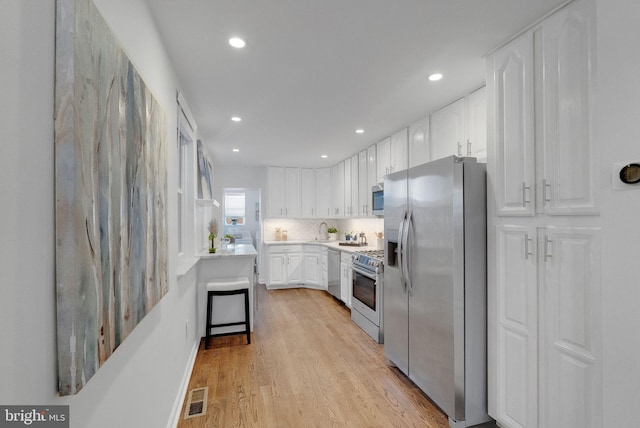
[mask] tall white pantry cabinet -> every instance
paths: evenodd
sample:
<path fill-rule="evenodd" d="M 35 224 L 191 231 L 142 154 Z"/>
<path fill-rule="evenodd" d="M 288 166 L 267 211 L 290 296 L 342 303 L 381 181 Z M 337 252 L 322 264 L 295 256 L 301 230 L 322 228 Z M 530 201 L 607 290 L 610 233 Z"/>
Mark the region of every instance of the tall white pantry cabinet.
<path fill-rule="evenodd" d="M 595 171 L 593 104 L 595 81 L 595 6 L 592 0 L 574 1 L 542 21 L 488 57 L 487 62 L 488 134 L 488 215 L 489 395 L 489 412 L 503 428 L 602 428 L 602 351 L 600 297 L 600 224 L 594 179 Z"/>

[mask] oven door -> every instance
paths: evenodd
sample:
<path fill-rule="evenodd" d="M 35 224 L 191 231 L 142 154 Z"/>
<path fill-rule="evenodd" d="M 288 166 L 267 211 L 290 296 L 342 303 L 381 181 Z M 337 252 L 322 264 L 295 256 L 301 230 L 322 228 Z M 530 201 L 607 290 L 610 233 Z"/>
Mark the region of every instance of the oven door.
<path fill-rule="evenodd" d="M 352 301 L 352 308 L 356 310 L 376 325 L 380 326 L 379 296 L 378 283 L 375 273 L 368 272 L 354 265 L 352 266 L 353 274 Z"/>

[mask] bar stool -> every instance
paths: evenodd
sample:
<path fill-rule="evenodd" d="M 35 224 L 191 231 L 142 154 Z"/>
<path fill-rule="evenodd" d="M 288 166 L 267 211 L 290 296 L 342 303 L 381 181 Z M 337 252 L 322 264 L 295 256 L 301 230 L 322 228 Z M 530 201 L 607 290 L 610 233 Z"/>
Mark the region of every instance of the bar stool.
<path fill-rule="evenodd" d="M 246 334 L 247 338 L 247 343 L 251 344 L 250 333 L 250 318 L 249 291 L 250 283 L 248 278 L 244 277 L 243 278 L 227 279 L 214 281 L 207 283 L 206 287 L 207 291 L 207 309 L 206 332 L 205 349 L 209 349 L 209 338 L 214 337 L 241 334 Z M 243 293 L 244 297 L 245 321 L 216 324 L 212 324 L 212 298 L 215 296 L 221 296 L 238 295 Z M 235 325 L 245 325 L 245 330 L 223 333 L 211 334 L 211 328 L 233 326 Z"/>

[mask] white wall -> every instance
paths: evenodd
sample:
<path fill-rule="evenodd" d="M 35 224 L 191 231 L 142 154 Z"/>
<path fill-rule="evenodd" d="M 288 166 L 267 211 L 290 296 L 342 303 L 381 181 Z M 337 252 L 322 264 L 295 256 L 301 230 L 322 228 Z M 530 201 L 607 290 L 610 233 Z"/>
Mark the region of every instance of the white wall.
<path fill-rule="evenodd" d="M 640 49 L 637 44 L 640 39 L 640 3 L 636 0 L 597 0 L 598 92 L 596 107 L 600 169 L 603 235 L 602 239 L 603 335 L 604 427 L 640 426 L 640 422 L 635 412 L 640 384 L 640 299 L 640 197 L 640 187 L 624 191 L 614 191 L 611 187 L 611 167 L 614 162 L 628 160 L 640 161 Z"/>
<path fill-rule="evenodd" d="M 53 141 L 55 2 L 36 0 L 0 0 L 0 92 L 3 98 L 0 107 L 1 153 L 0 158 L 0 188 L 3 208 L 0 212 L 2 239 L 0 249 L 0 404 L 70 404 L 72 428 L 167 427 L 196 342 L 194 327 L 186 334 L 185 323 L 195 326 L 195 274 L 188 275 L 178 283 L 175 276 L 176 231 L 175 144 L 169 144 L 169 159 L 170 291 L 123 343 L 76 396 L 57 397 L 54 214 L 54 148 Z M 175 141 L 176 118 L 175 95 L 177 84 L 144 0 L 95 0 L 96 4 L 118 36 L 137 69 L 165 110 L 168 124 L 167 141 Z"/>

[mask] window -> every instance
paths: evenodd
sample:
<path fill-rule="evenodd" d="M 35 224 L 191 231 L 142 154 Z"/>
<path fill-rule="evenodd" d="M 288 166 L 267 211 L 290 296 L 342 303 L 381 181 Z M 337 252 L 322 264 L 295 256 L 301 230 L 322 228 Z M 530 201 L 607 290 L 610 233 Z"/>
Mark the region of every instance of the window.
<path fill-rule="evenodd" d="M 239 193 L 225 193 L 224 198 L 224 206 L 225 224 L 230 225 L 241 225 L 245 224 L 245 193 Z"/>
<path fill-rule="evenodd" d="M 177 141 L 176 154 L 177 160 L 176 164 L 177 174 L 176 178 L 177 190 L 177 251 L 179 260 L 188 259 L 194 255 L 194 226 L 193 221 L 195 209 L 194 205 L 195 171 L 195 131 L 193 125 L 193 120 L 189 120 L 189 115 L 185 112 L 185 108 L 180 101 L 180 96 L 178 96 Z"/>
<path fill-rule="evenodd" d="M 184 133 L 180 130 L 179 134 L 177 151 L 178 157 L 177 190 L 177 206 L 178 228 L 178 254 L 182 254 L 184 251 L 184 235 L 186 229 L 184 223 L 186 216 L 184 211 L 186 207 L 185 200 L 186 166 L 186 158 L 185 153 L 187 144 L 189 142 Z"/>

